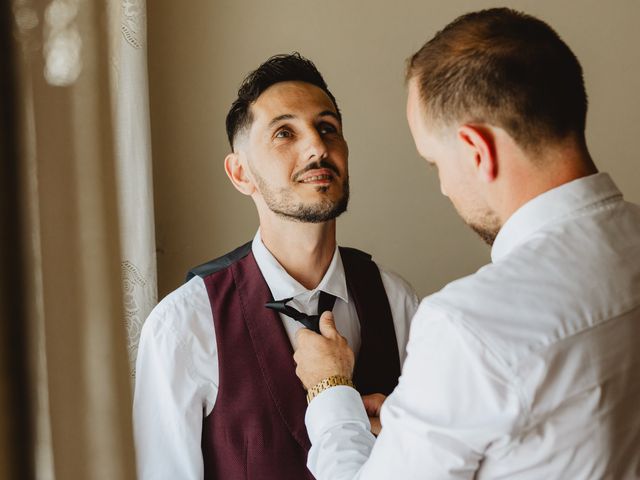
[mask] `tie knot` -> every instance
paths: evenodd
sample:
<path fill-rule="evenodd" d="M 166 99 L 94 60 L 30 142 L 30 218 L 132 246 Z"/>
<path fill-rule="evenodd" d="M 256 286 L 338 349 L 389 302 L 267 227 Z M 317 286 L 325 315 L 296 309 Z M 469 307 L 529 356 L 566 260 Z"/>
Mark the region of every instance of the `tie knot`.
<path fill-rule="evenodd" d="M 322 313 L 326 311 L 332 311 L 334 305 L 336 300 L 336 297 L 321 290 L 318 302 L 318 313 L 315 315 L 308 315 L 286 304 L 293 299 L 293 297 L 266 303 L 265 307 L 290 317 L 301 323 L 306 327 L 318 333 L 319 333 L 319 319 Z"/>

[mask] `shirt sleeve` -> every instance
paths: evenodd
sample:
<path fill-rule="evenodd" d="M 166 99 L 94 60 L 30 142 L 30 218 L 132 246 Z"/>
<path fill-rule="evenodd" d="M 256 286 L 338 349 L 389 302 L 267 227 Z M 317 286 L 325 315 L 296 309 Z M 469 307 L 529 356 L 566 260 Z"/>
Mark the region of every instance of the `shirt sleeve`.
<path fill-rule="evenodd" d="M 509 369 L 463 323 L 423 303 L 413 322 L 407 357 L 398 386 L 384 404 L 381 413 L 382 431 L 376 440 L 370 432 L 366 412 L 356 391 L 347 387 L 330 388 L 314 399 L 309 406 L 305 419 L 312 444 L 307 465 L 317 479 L 359 479 L 363 480 L 397 478 L 409 479 L 473 479 L 489 444 L 510 435 L 522 412 L 521 396 L 518 390 L 509 384 Z"/>
<path fill-rule="evenodd" d="M 203 418 L 213 407 L 217 390 L 217 352 L 205 350 L 215 343 L 215 338 L 210 339 L 205 332 L 202 316 L 199 310 L 197 297 L 178 294 L 171 297 L 157 306 L 145 322 L 141 334 L 137 359 L 133 411 L 134 434 L 139 478 L 143 480 L 168 479 L 203 479 L 203 461 L 201 447 L 201 438 Z"/>

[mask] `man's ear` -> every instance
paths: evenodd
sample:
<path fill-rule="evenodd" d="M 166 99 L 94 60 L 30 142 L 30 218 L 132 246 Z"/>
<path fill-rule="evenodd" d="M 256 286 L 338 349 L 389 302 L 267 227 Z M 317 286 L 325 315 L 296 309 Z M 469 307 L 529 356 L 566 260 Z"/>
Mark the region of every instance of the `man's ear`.
<path fill-rule="evenodd" d="M 242 193 L 249 196 L 253 194 L 255 190 L 255 186 L 248 172 L 246 167 L 242 161 L 238 152 L 233 152 L 226 155 L 224 163 L 225 171 L 235 188 Z"/>
<path fill-rule="evenodd" d="M 473 161 L 477 172 L 480 178 L 487 183 L 494 181 L 498 174 L 498 161 L 496 151 L 496 139 L 491 129 L 483 126 L 466 124 L 458 127 L 458 137 L 463 143 Z"/>

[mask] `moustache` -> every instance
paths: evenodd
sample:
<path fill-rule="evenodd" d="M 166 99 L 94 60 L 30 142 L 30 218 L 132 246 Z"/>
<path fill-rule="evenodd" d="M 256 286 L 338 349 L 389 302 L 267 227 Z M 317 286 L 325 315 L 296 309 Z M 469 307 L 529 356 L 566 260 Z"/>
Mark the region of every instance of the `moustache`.
<path fill-rule="evenodd" d="M 292 180 L 297 181 L 303 175 L 309 171 L 324 168 L 332 171 L 338 177 L 340 177 L 340 174 L 336 166 L 331 163 L 327 160 L 321 160 L 312 163 L 306 166 L 301 170 L 295 173 Z"/>

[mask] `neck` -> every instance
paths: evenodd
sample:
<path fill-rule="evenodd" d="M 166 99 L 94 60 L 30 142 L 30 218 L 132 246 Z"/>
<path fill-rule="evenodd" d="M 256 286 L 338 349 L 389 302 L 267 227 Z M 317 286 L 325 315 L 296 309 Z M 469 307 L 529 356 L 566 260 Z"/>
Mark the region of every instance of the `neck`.
<path fill-rule="evenodd" d="M 336 246 L 335 220 L 316 224 L 296 222 L 272 215 L 260 215 L 260 231 L 262 240 L 265 246 L 287 272 L 292 277 L 307 289 L 313 289 L 317 287 L 328 269 L 333 257 Z"/>
<path fill-rule="evenodd" d="M 597 173 L 598 171 L 590 156 L 584 143 L 577 143 L 573 141 L 569 141 L 549 149 L 534 159 L 525 155 L 507 168 L 506 176 L 511 181 L 505 182 L 496 204 L 502 206 L 495 209 L 503 225 L 511 215 L 529 201 L 545 192 L 577 179 Z"/>

